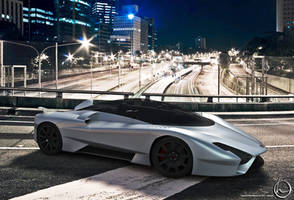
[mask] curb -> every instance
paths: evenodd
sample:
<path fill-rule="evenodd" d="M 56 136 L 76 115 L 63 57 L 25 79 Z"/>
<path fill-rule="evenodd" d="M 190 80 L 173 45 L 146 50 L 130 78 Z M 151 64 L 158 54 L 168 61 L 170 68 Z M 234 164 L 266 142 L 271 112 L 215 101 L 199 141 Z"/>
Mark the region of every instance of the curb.
<path fill-rule="evenodd" d="M 225 113 L 214 113 L 210 112 L 208 113 L 216 115 L 224 119 L 257 119 L 268 118 L 266 119 L 273 118 L 294 118 L 294 111 L 288 111 L 282 112 L 279 111 L 275 112 L 247 112 Z"/>

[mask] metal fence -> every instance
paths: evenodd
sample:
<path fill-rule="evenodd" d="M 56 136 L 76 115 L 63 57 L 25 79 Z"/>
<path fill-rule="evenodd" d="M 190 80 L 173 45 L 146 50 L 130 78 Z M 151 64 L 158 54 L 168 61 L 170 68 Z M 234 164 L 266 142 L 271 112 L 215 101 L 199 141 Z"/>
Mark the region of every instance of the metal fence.
<path fill-rule="evenodd" d="M 214 103 L 212 102 L 218 102 L 222 99 L 228 100 L 228 99 L 232 100 L 233 99 L 237 102 L 270 102 L 276 99 L 283 100 L 283 102 L 294 102 L 294 95 L 232 95 L 228 96 L 224 95 L 194 95 L 172 94 L 150 93 L 143 93 L 139 98 L 142 97 L 148 100 L 152 99 L 152 97 L 160 98 L 161 101 L 165 101 L 167 97 L 172 97 L 177 99 L 178 97 L 180 103 L 180 98 L 191 98 L 206 99 L 202 102 Z M 120 96 L 126 99 L 133 98 L 137 98 L 135 94 L 131 92 L 123 92 L 101 91 L 77 90 L 52 89 L 28 88 L 20 88 L 4 87 L 0 87 L 0 95 L 5 96 L 19 96 L 16 92 L 25 92 L 23 93 L 33 92 L 37 93 L 42 97 L 44 93 L 47 94 L 52 93 L 56 95 L 50 97 L 56 98 L 60 98 L 60 99 L 64 98 L 64 94 L 78 94 L 99 95 Z"/>
<path fill-rule="evenodd" d="M 37 92 L 41 97 L 44 96 L 42 93 L 55 93 L 55 98 L 60 98 L 61 100 L 64 96 L 64 94 L 89 94 L 102 95 L 119 96 L 123 96 L 125 100 L 126 98 L 127 100 L 130 96 L 134 96 L 134 93 L 128 92 L 117 92 L 103 91 L 99 91 L 79 90 L 68 90 L 58 89 L 32 88 L 20 88 L 4 87 L 0 87 L 0 94 L 7 96 L 11 95 L 12 96 L 17 96 L 17 95 L 16 91 L 20 92 L 24 92 L 24 94 L 27 94 L 27 92 Z"/>

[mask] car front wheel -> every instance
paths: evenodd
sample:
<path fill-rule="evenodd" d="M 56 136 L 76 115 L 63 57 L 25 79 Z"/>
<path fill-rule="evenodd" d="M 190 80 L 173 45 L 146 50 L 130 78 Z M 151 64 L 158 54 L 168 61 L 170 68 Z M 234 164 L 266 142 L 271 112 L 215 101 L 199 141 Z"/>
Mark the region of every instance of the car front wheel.
<path fill-rule="evenodd" d="M 168 137 L 160 140 L 153 145 L 151 152 L 151 161 L 156 170 L 163 175 L 169 177 L 176 178 L 188 175 L 191 173 L 193 165 L 193 160 L 192 153 L 189 147 L 186 143 L 179 139 L 172 137 Z"/>
<path fill-rule="evenodd" d="M 55 155 L 61 152 L 62 150 L 62 138 L 60 133 L 57 127 L 54 125 L 50 123 L 44 123 L 40 125 L 37 130 L 37 142 L 39 147 L 42 152 L 48 155 Z"/>

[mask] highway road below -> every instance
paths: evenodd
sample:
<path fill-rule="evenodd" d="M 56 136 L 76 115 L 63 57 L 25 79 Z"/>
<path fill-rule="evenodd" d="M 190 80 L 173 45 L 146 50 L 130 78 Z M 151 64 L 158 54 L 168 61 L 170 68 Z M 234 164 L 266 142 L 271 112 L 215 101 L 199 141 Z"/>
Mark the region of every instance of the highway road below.
<path fill-rule="evenodd" d="M 263 156 L 265 163 L 262 168 L 250 170 L 246 175 L 235 177 L 221 177 L 217 178 L 211 177 L 201 177 L 195 176 L 182 179 L 167 179 L 160 176 L 152 169 L 141 166 L 132 165 L 127 162 L 93 156 L 78 154 L 63 153 L 58 156 L 46 156 L 40 152 L 32 138 L 32 134 L 33 127 L 29 126 L 14 126 L 0 125 L 0 199 L 6 200 L 7 199 L 24 195 L 33 192 L 39 191 L 36 195 L 42 194 L 41 189 L 48 188 L 49 195 L 60 188 L 70 188 L 71 185 L 79 184 L 79 182 L 67 183 L 75 180 L 79 180 L 87 177 L 95 175 L 96 181 L 91 183 L 91 188 L 97 184 L 96 189 L 103 198 L 114 199 L 134 199 L 135 195 L 139 199 L 149 199 L 152 195 L 153 199 L 186 200 L 204 199 L 209 200 L 214 199 L 223 200 L 232 199 L 236 200 L 253 199 L 275 199 L 273 195 L 273 187 L 279 178 L 286 180 L 294 187 L 294 159 L 293 155 L 294 147 L 294 118 L 277 118 L 273 119 L 227 119 L 236 126 L 253 135 L 263 142 L 269 149 Z M 79 191 L 77 190 L 72 193 L 83 193 L 88 190 Z M 108 187 L 98 189 L 102 185 L 104 186 L 106 182 Z M 117 193 L 113 196 L 109 195 L 115 190 Z M 52 187 L 60 184 L 66 184 L 56 187 Z M 89 182 L 81 182 L 85 185 Z M 115 180 L 115 176 L 120 177 Z M 294 199 L 293 193 L 291 198 Z M 82 197 L 79 199 L 86 199 Z"/>
<path fill-rule="evenodd" d="M 109 91 L 132 92 L 137 92 L 139 89 L 139 84 L 140 70 L 141 72 L 141 87 L 143 87 L 149 83 L 153 80 L 156 74 L 160 74 L 165 69 L 170 66 L 170 62 L 161 63 L 152 65 L 150 64 L 141 68 L 138 67 L 134 68 L 121 68 L 120 77 L 119 74 L 119 69 L 105 70 L 98 72 L 93 72 L 93 77 L 92 86 L 93 90 L 100 91 Z M 87 74 L 77 75 L 69 77 L 64 78 L 59 80 L 59 89 L 70 90 L 91 90 L 91 74 L 89 73 Z M 84 99 L 91 98 L 91 95 L 81 94 L 65 94 L 63 98 L 80 98 Z M 56 87 L 55 80 L 51 81 L 42 82 L 42 88 L 55 89 Z M 39 96 L 39 92 L 27 92 L 26 96 Z M 53 93 L 42 93 L 42 97 L 53 97 L 56 95 Z M 96 98 L 109 99 L 113 99 L 113 97 L 107 96 L 100 96 Z M 27 86 L 29 88 L 34 88 L 38 87 L 38 84 L 32 84 Z M 16 92 L 16 95 L 23 95 L 23 92 Z M 122 98 L 120 97 L 114 97 L 117 98 Z"/>
<path fill-rule="evenodd" d="M 195 95 L 199 94 L 195 85 L 195 79 L 197 78 L 201 71 L 201 67 L 200 66 L 196 66 L 193 70 L 192 72 L 178 80 L 174 83 L 167 89 L 165 93 L 168 94 L 176 94 L 191 95 Z M 176 101 L 195 102 L 199 101 L 199 99 L 193 98 L 186 98 L 170 97 L 166 97 L 165 100 L 168 101 Z"/>

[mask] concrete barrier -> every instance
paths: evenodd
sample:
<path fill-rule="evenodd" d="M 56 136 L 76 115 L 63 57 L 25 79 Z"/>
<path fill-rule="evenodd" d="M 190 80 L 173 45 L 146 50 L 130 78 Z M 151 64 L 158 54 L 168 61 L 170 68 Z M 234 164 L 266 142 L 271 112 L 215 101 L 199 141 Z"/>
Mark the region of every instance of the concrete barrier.
<path fill-rule="evenodd" d="M 282 90 L 286 92 L 293 93 L 294 93 L 294 79 L 282 77 L 274 75 L 266 74 L 266 75 L 268 78 L 267 83 L 272 86 Z M 247 66 L 243 66 L 244 70 L 251 74 L 252 71 Z M 262 75 L 262 73 L 260 72 L 256 72 L 255 70 L 255 76 L 261 77 Z"/>
<path fill-rule="evenodd" d="M 277 76 L 268 74 L 266 75 L 268 78 L 268 84 L 269 84 L 275 87 L 290 93 L 294 93 L 294 79 L 293 79 L 282 77 Z M 257 76 L 261 76 L 263 75 L 259 72 L 255 72 L 255 73 Z"/>
<path fill-rule="evenodd" d="M 171 104 L 174 104 L 188 111 L 203 112 L 245 112 L 268 111 L 290 111 L 294 110 L 294 102 L 280 103 L 273 103 L 269 102 L 265 103 L 212 103 L 190 102 L 171 102 Z M 32 108 L 45 107 L 51 109 L 72 109 L 84 100 L 74 99 L 63 99 L 47 98 L 25 97 L 0 96 L 0 107 L 25 108 Z M 95 100 L 93 104 L 99 104 L 103 100 Z"/>

